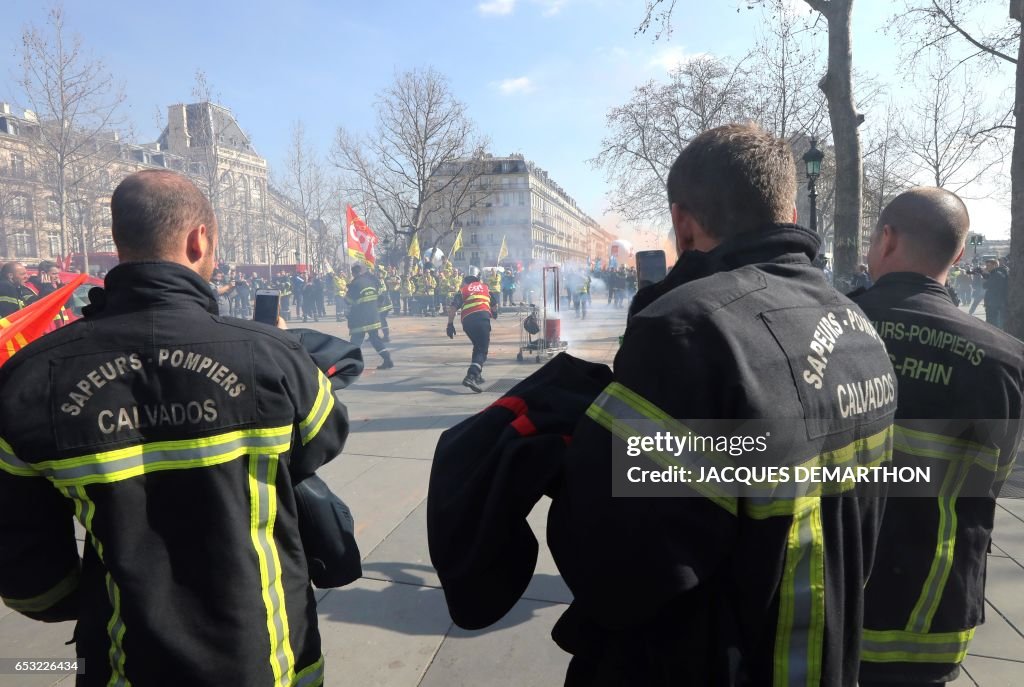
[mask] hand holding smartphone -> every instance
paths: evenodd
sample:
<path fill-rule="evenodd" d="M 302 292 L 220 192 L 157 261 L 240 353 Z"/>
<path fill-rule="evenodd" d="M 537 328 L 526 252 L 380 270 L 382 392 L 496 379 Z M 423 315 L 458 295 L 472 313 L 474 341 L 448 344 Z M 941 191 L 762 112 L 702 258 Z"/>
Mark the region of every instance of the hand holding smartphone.
<path fill-rule="evenodd" d="M 665 251 L 661 250 L 637 251 L 636 256 L 637 285 L 639 290 L 640 289 L 663 280 L 667 274 L 667 268 Z"/>
<path fill-rule="evenodd" d="M 253 320 L 259 322 L 273 326 L 278 326 L 280 315 L 280 305 L 281 291 L 272 289 L 261 289 L 256 292 L 255 303 L 253 313 Z"/>

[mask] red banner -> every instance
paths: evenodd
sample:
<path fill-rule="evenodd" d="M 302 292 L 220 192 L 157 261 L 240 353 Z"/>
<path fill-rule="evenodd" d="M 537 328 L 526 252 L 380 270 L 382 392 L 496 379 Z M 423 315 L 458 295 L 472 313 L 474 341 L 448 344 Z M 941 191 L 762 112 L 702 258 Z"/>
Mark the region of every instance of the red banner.
<path fill-rule="evenodd" d="M 67 285 L 12 314 L 5 318 L 0 318 L 0 365 L 2 365 L 21 349 L 50 330 L 54 319 L 71 296 L 76 288 L 86 281 L 88 275 L 80 274 Z"/>
<path fill-rule="evenodd" d="M 375 248 L 378 242 L 378 237 L 356 213 L 351 205 L 347 205 L 347 245 L 348 255 L 374 266 L 376 260 L 375 253 Z"/>

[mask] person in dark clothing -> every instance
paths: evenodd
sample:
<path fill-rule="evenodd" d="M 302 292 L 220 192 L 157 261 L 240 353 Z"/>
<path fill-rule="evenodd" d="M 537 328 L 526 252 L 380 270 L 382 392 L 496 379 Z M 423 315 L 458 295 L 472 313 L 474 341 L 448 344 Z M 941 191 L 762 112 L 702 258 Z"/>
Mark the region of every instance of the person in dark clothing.
<path fill-rule="evenodd" d="M 17 262 L 7 262 L 0 269 L 0 317 L 5 317 L 24 307 L 33 301 L 37 295 L 26 286 L 27 271 L 23 263 Z"/>
<path fill-rule="evenodd" d="M 815 493 L 782 489 L 762 498 L 715 481 L 665 485 L 671 498 L 613 498 L 613 488 L 640 497 L 650 494 L 643 485 L 628 486 L 623 459 L 656 471 L 704 459 L 701 451 L 674 456 L 638 440 L 660 428 L 682 437 L 693 418 L 744 418 L 778 425 L 770 436 L 788 438 L 776 457 L 785 461 L 849 461 L 854 465 L 886 465 L 891 455 L 895 389 L 894 372 L 884 348 L 860 309 L 832 288 L 811 261 L 821 247 L 818 235 L 794 224 L 795 166 L 787 144 L 751 125 L 731 125 L 700 134 L 683 150 L 668 174 L 668 196 L 680 261 L 630 320 L 614 365 L 614 378 L 579 421 L 569 443 L 548 518 L 547 542 L 574 599 L 551 633 L 557 644 L 572 655 L 565 685 L 699 685 L 703 686 L 820 685 L 854 687 L 857 678 L 861 625 L 860 609 L 884 504 L 885 485 L 872 482 L 835 483 Z"/>
<path fill-rule="evenodd" d="M 235 300 L 234 316 L 240 318 L 247 319 L 252 316 L 252 312 L 251 308 L 252 302 L 252 287 L 250 283 L 244 275 L 239 274 L 235 281 L 234 302 Z"/>
<path fill-rule="evenodd" d="M 487 358 L 491 331 L 491 318 L 496 319 L 499 306 L 499 294 L 490 290 L 488 285 L 481 280 L 478 267 L 471 267 L 470 272 L 463 280 L 461 288 L 454 296 L 449 306 L 446 333 L 449 338 L 454 338 L 455 334 L 454 320 L 456 313 L 461 313 L 462 326 L 473 345 L 471 363 L 462 384 L 477 393 L 482 393 L 482 384 L 486 383 L 482 375 L 482 370 Z"/>
<path fill-rule="evenodd" d="M 991 259 L 986 262 L 983 274 L 984 282 L 984 303 L 986 311 L 986 321 L 996 327 L 1001 329 L 1005 328 L 1006 319 L 1008 308 L 1008 293 L 1009 275 L 1008 268 L 999 264 L 998 260 Z"/>
<path fill-rule="evenodd" d="M 302 300 L 302 312 L 303 322 L 307 322 L 309 317 L 312 316 L 315 322 L 319 322 L 319 295 L 317 291 L 316 278 L 311 278 L 303 285 Z"/>
<path fill-rule="evenodd" d="M 362 345 L 365 338 L 369 337 L 371 344 L 382 358 L 383 362 L 377 369 L 392 369 L 394 365 L 389 351 L 381 339 L 380 332 L 382 327 L 378 306 L 379 297 L 378 288 L 379 283 L 375 276 L 367 271 L 362 264 L 357 263 L 352 265 L 351 272 L 353 277 L 348 286 L 346 297 L 349 306 L 347 315 L 351 342 L 358 347 Z"/>
<path fill-rule="evenodd" d="M 1021 439 L 1024 398 L 1024 344 L 957 308 L 943 285 L 951 267 L 963 253 L 970 220 L 963 202 L 951 192 L 935 188 L 916 188 L 897 196 L 883 211 L 872 237 L 868 258 L 875 286 L 850 295 L 869 317 L 885 343 L 898 377 L 898 392 L 893 467 L 927 467 L 935 473 L 929 492 L 888 497 L 873 570 L 866 588 L 860 678 L 860 687 L 939 686 L 956 679 L 976 628 L 984 621 L 985 575 L 998 494 L 1013 465 Z"/>

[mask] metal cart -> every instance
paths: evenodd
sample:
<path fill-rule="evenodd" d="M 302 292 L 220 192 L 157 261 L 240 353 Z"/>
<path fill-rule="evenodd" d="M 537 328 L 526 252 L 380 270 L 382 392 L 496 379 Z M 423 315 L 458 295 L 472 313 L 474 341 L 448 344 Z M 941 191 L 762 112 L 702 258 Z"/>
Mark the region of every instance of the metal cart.
<path fill-rule="evenodd" d="M 537 364 L 544 360 L 548 360 L 567 349 L 568 343 L 560 338 L 560 267 L 550 266 L 542 269 L 542 302 L 540 306 L 531 303 L 527 311 L 520 319 L 520 349 L 517 355 L 517 361 L 521 362 L 532 356 Z"/>

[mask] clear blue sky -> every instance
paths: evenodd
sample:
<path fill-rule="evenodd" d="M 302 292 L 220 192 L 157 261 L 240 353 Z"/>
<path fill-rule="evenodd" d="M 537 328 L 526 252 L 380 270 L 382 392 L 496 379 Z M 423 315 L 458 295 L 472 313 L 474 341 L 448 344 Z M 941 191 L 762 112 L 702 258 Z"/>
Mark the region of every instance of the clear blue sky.
<path fill-rule="evenodd" d="M 607 109 L 626 100 L 633 87 L 651 78 L 662 78 L 673 61 L 694 52 L 740 56 L 753 45 L 760 13 L 741 9 L 731 0 L 679 0 L 672 39 L 658 43 L 633 33 L 643 13 L 644 0 L 481 0 L 364 2 L 316 0 L 290 2 L 185 0 L 170 4 L 117 0 L 66 0 L 67 24 L 126 86 L 129 116 L 140 142 L 157 138 L 156 112 L 172 103 L 190 100 L 196 69 L 203 69 L 222 103 L 231 108 L 259 151 L 275 168 L 283 165 L 292 123 L 301 118 L 314 144 L 326 154 L 338 124 L 360 132 L 371 126 L 374 95 L 387 85 L 395 71 L 430 64 L 448 76 L 456 96 L 462 100 L 497 154 L 521 152 L 544 168 L 591 214 L 600 218 L 606 206 L 604 174 L 586 163 L 598 150 Z M 888 0 L 860 0 L 856 7 L 855 52 L 858 68 L 872 74 L 886 74 L 898 59 L 897 38 L 880 33 L 894 7 Z M 0 31 L 0 45 L 5 46 L 0 67 L 0 100 L 19 101 L 16 83 L 21 30 L 26 23 L 43 24 L 46 12 L 38 2 L 8 5 Z M 995 201 L 971 204 L 976 223 L 1008 224 L 1008 212 Z"/>

